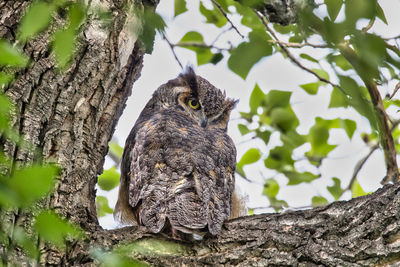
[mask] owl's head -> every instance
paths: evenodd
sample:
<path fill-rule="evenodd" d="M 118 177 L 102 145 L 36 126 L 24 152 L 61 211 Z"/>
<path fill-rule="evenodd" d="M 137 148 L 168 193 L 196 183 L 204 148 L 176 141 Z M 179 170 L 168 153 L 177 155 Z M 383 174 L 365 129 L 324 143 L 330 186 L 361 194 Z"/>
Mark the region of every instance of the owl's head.
<path fill-rule="evenodd" d="M 154 93 L 152 98 L 155 109 L 176 109 L 186 114 L 198 123 L 202 127 L 218 127 L 226 130 L 231 110 L 233 109 L 238 101 L 232 99 L 226 98 L 226 94 L 214 86 L 205 79 L 195 74 L 192 68 L 189 67 L 185 72 L 181 74 L 175 79 L 169 81 L 165 84 L 161 85 Z"/>

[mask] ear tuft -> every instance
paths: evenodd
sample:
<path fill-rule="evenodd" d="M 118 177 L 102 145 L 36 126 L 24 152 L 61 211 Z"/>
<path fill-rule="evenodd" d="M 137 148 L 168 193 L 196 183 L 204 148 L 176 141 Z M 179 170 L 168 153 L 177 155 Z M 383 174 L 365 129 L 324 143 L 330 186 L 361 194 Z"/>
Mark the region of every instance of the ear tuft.
<path fill-rule="evenodd" d="M 193 68 L 191 65 L 188 65 L 183 73 L 179 75 L 180 78 L 184 80 L 191 89 L 192 90 L 194 95 L 197 95 L 198 91 L 198 86 L 197 77 Z"/>

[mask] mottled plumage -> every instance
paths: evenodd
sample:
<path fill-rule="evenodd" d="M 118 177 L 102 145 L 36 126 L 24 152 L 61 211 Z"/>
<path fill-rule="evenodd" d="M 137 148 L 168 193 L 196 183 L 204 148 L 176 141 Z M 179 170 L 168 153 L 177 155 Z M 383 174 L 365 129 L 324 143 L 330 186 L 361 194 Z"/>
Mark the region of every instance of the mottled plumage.
<path fill-rule="evenodd" d="M 162 85 L 156 90 L 140 115 L 127 139 L 122 159 L 120 188 L 118 200 L 114 214 L 115 218 L 123 224 L 137 224 L 145 226 L 155 233 L 168 232 L 175 236 L 179 232 L 191 234 L 209 232 L 215 236 L 221 229 L 223 222 L 230 217 L 232 208 L 232 196 L 234 189 L 234 174 L 236 162 L 236 150 L 233 142 L 227 134 L 227 126 L 231 110 L 235 105 L 235 101 L 226 98 L 224 94 L 203 78 L 194 74 L 190 67 L 186 72 Z"/>

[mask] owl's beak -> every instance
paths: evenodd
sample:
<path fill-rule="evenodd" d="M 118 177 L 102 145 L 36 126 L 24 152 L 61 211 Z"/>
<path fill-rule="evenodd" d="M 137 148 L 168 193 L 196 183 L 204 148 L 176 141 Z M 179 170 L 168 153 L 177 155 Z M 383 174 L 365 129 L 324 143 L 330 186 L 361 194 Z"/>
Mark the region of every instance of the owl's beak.
<path fill-rule="evenodd" d="M 204 118 L 201 122 L 201 127 L 205 128 L 206 127 L 208 123 L 208 119 L 206 118 Z"/>

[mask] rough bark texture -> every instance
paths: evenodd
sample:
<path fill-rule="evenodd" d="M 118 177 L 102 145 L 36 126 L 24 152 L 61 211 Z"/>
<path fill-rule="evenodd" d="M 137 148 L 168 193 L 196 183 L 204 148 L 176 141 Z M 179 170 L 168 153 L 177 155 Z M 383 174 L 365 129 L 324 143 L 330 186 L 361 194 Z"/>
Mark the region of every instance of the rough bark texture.
<path fill-rule="evenodd" d="M 81 34 L 74 63 L 65 72 L 60 73 L 56 68 L 53 54 L 48 50 L 51 30 L 41 34 L 24 46 L 24 52 L 34 60 L 28 68 L 18 73 L 15 81 L 5 92 L 15 104 L 20 113 L 14 117 L 13 125 L 31 142 L 42 149 L 42 155 L 35 155 L 31 152 L 17 149 L 12 143 L 4 143 L 4 150 L 14 158 L 15 162 L 29 162 L 40 160 L 57 162 L 63 169 L 53 195 L 48 204 L 60 214 L 86 229 L 92 229 L 91 225 L 98 225 L 94 203 L 96 178 L 102 171 L 103 161 L 108 149 L 108 143 L 124 107 L 127 98 L 131 93 L 132 84 L 139 77 L 142 66 L 143 52 L 137 45 L 132 26 L 134 18 L 127 11 L 134 1 L 102 1 L 102 5 L 112 12 L 114 20 L 111 26 L 102 28 L 94 16 L 90 17 Z M 0 1 L 0 37 L 14 43 L 19 19 L 31 2 L 22 1 Z M 29 214 L 22 214 L 17 211 L 3 218 L 12 232 L 12 225 L 20 225 L 29 228 Z M 59 264 L 65 261 L 65 256 L 56 251 L 47 250 L 40 261 L 47 264 Z M 56 17 L 56 23 L 62 23 L 62 18 Z M 95 1 L 91 1 L 91 5 L 100 4 Z"/>
<path fill-rule="evenodd" d="M 50 32 L 45 32 L 27 44 L 23 49 L 33 60 L 29 68 L 18 73 L 16 81 L 6 91 L 19 110 L 19 114 L 15 116 L 14 125 L 29 140 L 43 149 L 40 155 L 18 149 L 10 143 L 0 144 L 14 159 L 16 163 L 42 160 L 57 162 L 63 169 L 53 195 L 45 205 L 53 207 L 56 211 L 77 224 L 87 232 L 87 239 L 68 244 L 66 253 L 43 245 L 42 254 L 38 264 L 44 265 L 89 266 L 99 264 L 90 257 L 89 250 L 95 246 L 110 250 L 121 244 L 140 239 L 153 238 L 166 241 L 165 237 L 148 234 L 145 229 L 131 227 L 107 231 L 98 226 L 94 202 L 96 177 L 101 172 L 108 142 L 112 135 L 117 121 L 131 92 L 131 87 L 141 71 L 143 51 L 137 46 L 135 37 L 128 29 L 130 24 L 136 22 L 126 14 L 128 5 L 141 5 L 141 2 L 108 0 L 101 3 L 112 9 L 115 20 L 110 28 L 101 28 L 95 18 L 90 18 L 81 35 L 76 60 L 65 73 L 57 73 L 52 55 L 48 50 Z M 267 214 L 239 218 L 226 223 L 221 233 L 216 237 L 206 237 L 202 242 L 178 244 L 182 249 L 180 253 L 131 253 L 132 257 L 158 266 L 177 265 L 230 265 L 253 266 L 279 265 L 296 266 L 364 266 L 375 265 L 388 266 L 400 261 L 400 184 L 386 186 L 374 194 L 344 202 L 337 202 L 325 207 L 302 211 L 290 211 L 279 214 Z M 0 0 L 0 37 L 14 43 L 17 25 L 29 2 L 21 0 L 10 1 Z M 15 211 L 2 215 L 1 222 L 7 225 L 20 225 L 29 229 L 30 215 Z M 16 250 L 12 258 L 21 265 L 26 261 L 20 251 Z M 33 265 L 37 262 L 26 262 Z"/>

